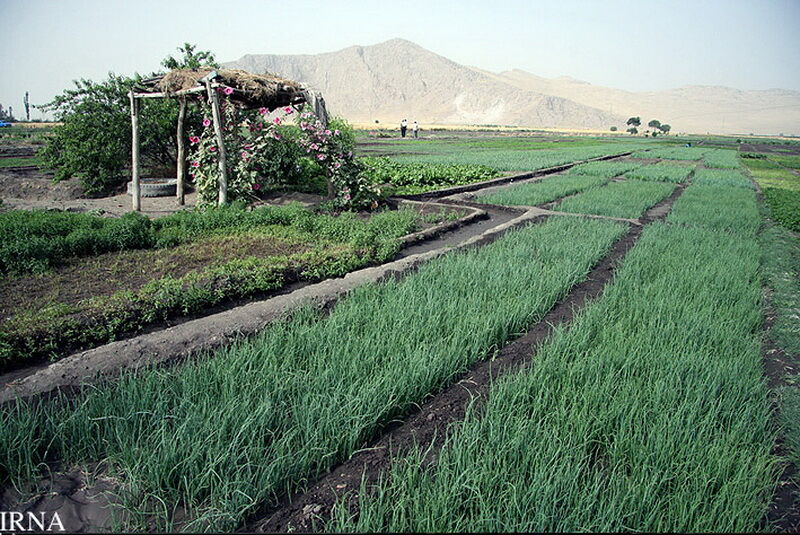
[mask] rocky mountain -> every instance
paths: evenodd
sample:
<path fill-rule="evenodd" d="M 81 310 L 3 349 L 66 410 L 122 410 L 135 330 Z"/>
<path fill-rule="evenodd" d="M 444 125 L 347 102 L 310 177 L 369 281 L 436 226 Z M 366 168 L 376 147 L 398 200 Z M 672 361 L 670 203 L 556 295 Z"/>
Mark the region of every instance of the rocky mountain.
<path fill-rule="evenodd" d="M 456 124 L 482 124 L 607 130 L 611 125 L 621 126 L 629 115 L 640 115 L 645 123 L 653 118 L 671 124 L 674 132 L 765 133 L 795 132 L 800 121 L 800 92 L 783 90 L 743 91 L 728 88 L 694 86 L 655 92 L 632 92 L 597 86 L 565 76 L 553 79 L 542 78 L 521 70 L 493 73 L 461 65 L 403 39 L 394 39 L 377 45 L 349 47 L 335 52 L 312 55 L 247 55 L 224 66 L 258 73 L 269 72 L 299 81 L 322 92 L 331 111 L 355 122 L 394 124 L 405 118 L 423 123 Z"/>

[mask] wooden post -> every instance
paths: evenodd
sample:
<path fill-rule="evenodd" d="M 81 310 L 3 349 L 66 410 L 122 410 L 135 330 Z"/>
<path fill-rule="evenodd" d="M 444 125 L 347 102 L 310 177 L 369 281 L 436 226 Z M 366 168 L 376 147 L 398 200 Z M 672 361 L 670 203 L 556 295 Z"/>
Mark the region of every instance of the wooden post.
<path fill-rule="evenodd" d="M 211 88 L 211 80 L 207 78 L 206 83 L 207 91 L 210 101 L 212 109 L 212 118 L 218 145 L 219 163 L 220 172 L 218 205 L 222 206 L 227 203 L 227 177 L 226 154 L 220 112 L 219 97 L 215 89 Z"/>
<path fill-rule="evenodd" d="M 132 141 L 132 164 L 131 168 L 132 174 L 132 209 L 135 211 L 140 211 L 141 207 L 140 176 L 140 154 L 138 120 L 138 112 L 139 104 L 132 91 L 129 94 L 131 109 Z"/>
<path fill-rule="evenodd" d="M 177 130 L 177 171 L 176 194 L 177 205 L 185 205 L 184 191 L 185 169 L 185 135 L 184 131 L 186 108 L 186 101 L 185 97 L 180 97 L 179 104 L 179 112 Z"/>

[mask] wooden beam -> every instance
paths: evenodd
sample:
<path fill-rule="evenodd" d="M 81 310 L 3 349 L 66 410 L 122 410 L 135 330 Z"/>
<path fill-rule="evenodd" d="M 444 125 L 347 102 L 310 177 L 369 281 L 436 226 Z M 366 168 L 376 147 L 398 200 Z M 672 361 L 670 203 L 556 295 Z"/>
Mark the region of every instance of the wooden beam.
<path fill-rule="evenodd" d="M 139 102 L 131 91 L 129 95 L 131 110 L 132 140 L 132 163 L 131 167 L 132 173 L 132 209 L 135 211 L 140 211 L 141 207 L 140 176 L 140 149 L 138 121 Z"/>
<path fill-rule="evenodd" d="M 176 194 L 177 205 L 185 205 L 184 191 L 185 169 L 186 158 L 185 155 L 185 131 L 186 99 L 181 97 L 179 101 L 179 112 L 177 128 L 177 171 Z"/>
<path fill-rule="evenodd" d="M 177 91 L 173 93 L 159 92 L 137 92 L 133 95 L 138 98 L 168 98 L 185 95 L 201 93 L 206 91 L 206 86 L 199 86 Z"/>
<path fill-rule="evenodd" d="M 227 189 L 228 179 L 227 174 L 226 155 L 220 110 L 219 97 L 217 91 L 212 88 L 210 78 L 205 81 L 209 99 L 212 107 L 212 118 L 218 146 L 220 176 L 219 177 L 219 188 L 218 205 L 222 206 L 227 203 Z"/>

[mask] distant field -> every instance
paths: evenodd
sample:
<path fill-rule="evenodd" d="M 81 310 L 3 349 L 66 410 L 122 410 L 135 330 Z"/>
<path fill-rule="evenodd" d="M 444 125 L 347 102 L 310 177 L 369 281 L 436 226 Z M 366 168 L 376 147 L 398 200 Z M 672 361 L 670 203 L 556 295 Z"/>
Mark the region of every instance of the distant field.
<path fill-rule="evenodd" d="M 0 158 L 0 168 L 8 167 L 27 166 L 39 166 L 43 165 L 43 160 L 39 157 L 36 156 L 32 157 L 20 157 Z"/>

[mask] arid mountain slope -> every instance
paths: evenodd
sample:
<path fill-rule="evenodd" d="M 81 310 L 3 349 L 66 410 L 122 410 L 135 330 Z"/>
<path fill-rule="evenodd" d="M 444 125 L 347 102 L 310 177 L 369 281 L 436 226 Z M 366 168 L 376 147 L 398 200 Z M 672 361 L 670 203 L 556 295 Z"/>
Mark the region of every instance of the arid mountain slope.
<path fill-rule="evenodd" d="M 335 52 L 316 55 L 248 55 L 225 65 L 255 72 L 272 72 L 304 83 L 322 92 L 331 110 L 353 121 L 390 123 L 394 124 L 404 118 L 429 123 L 518 125 L 548 127 L 605 128 L 620 122 L 621 117 L 556 96 L 540 94 L 488 76 L 476 70 L 458 64 L 404 40 L 396 39 L 376 45 L 363 47 L 355 46 Z"/>
<path fill-rule="evenodd" d="M 556 95 L 583 104 L 626 116 L 639 115 L 645 123 L 654 118 L 672 125 L 675 131 L 695 132 L 776 134 L 781 133 L 800 133 L 800 92 L 780 89 L 745 91 L 725 87 L 711 86 L 690 86 L 655 92 L 633 92 L 593 85 L 585 82 L 566 77 L 546 79 L 518 69 L 494 75 L 496 80 L 506 82 L 520 88 L 548 95 Z"/>
<path fill-rule="evenodd" d="M 353 46 L 339 51 L 314 55 L 248 55 L 225 65 L 255 72 L 273 72 L 304 83 L 323 92 L 331 110 L 353 121 L 395 124 L 404 117 L 426 123 L 473 124 L 495 124 L 540 127 L 607 129 L 613 125 L 622 126 L 627 117 L 638 114 L 646 124 L 652 118 L 671 124 L 674 132 L 755 133 L 763 134 L 800 133 L 800 92 L 787 90 L 743 91 L 723 87 L 691 86 L 654 92 L 632 92 L 599 86 L 564 76 L 553 79 L 543 78 L 521 70 L 493 73 L 461 65 L 403 39 L 394 39 L 374 46 Z"/>

